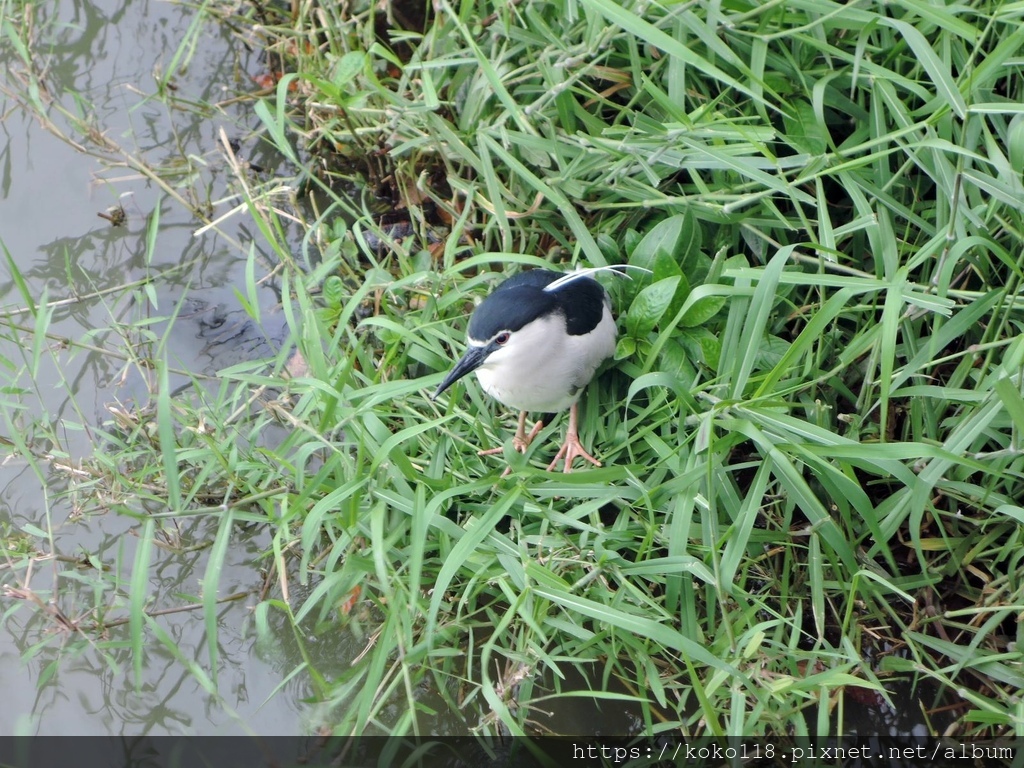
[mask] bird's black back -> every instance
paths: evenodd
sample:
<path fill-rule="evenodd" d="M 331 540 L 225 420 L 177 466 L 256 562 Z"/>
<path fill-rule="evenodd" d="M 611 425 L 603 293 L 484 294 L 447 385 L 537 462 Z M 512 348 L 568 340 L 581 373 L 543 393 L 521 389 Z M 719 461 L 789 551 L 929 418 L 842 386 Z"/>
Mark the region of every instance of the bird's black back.
<path fill-rule="evenodd" d="M 515 331 L 539 317 L 558 311 L 565 318 L 567 331 L 570 335 L 581 335 L 591 332 L 601 320 L 606 295 L 603 287 L 590 277 L 581 276 L 552 291 L 543 290 L 550 284 L 566 274 L 543 269 L 534 269 L 514 276 L 503 282 L 484 300 L 471 317 L 468 330 L 470 337 L 482 341 L 490 339 L 502 330 Z"/>

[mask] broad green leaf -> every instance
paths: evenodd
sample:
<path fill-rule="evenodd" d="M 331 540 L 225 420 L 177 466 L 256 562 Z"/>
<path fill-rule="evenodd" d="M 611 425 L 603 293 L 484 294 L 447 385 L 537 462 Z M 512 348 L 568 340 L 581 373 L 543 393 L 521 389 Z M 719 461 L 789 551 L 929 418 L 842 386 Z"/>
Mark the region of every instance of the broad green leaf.
<path fill-rule="evenodd" d="M 700 326 L 681 329 L 679 333 L 680 340 L 694 358 L 699 360 L 713 370 L 718 371 L 721 358 L 722 347 L 719 338 L 708 330 Z"/>
<path fill-rule="evenodd" d="M 672 254 L 666 251 L 660 251 L 655 254 L 653 265 L 652 283 L 656 283 L 664 279 L 671 277 L 682 276 L 683 272 L 682 268 Z"/>
<path fill-rule="evenodd" d="M 669 317 L 674 317 L 678 313 L 690 292 L 690 284 L 678 262 L 670 255 L 666 253 L 659 253 L 655 262 L 653 278 L 654 283 L 670 277 L 676 277 L 679 281 L 671 301 L 665 313 Z"/>
<path fill-rule="evenodd" d="M 351 91 L 350 85 L 351 81 L 363 70 L 366 62 L 366 55 L 364 51 L 354 50 L 345 54 L 335 63 L 331 78 L 333 84 L 340 88 L 346 88 Z"/>
<path fill-rule="evenodd" d="M 678 276 L 661 280 L 643 289 L 634 299 L 626 316 L 626 326 L 628 334 L 636 338 L 641 338 L 647 335 L 655 327 L 670 305 L 682 277 Z"/>
<path fill-rule="evenodd" d="M 624 336 L 619 338 L 616 345 L 615 358 L 617 360 L 625 359 L 632 356 L 636 350 L 636 339 L 631 336 Z"/>
<path fill-rule="evenodd" d="M 726 303 L 726 298 L 722 296 L 707 296 L 696 301 L 685 313 L 679 323 L 680 326 L 686 328 L 700 325 L 716 315 Z"/>
<path fill-rule="evenodd" d="M 661 349 L 658 365 L 661 371 L 691 382 L 694 376 L 694 368 L 686 349 L 680 341 L 672 339 Z M 697 359 L 703 360 L 703 357 Z"/>
<path fill-rule="evenodd" d="M 669 257 L 682 267 L 688 256 L 694 249 L 699 250 L 700 246 L 699 228 L 692 214 L 687 213 L 670 217 L 656 224 L 635 247 L 630 256 L 630 263 L 654 271 L 659 257 Z"/>
<path fill-rule="evenodd" d="M 324 281 L 323 290 L 324 299 L 327 305 L 332 308 L 339 309 L 343 304 L 346 298 L 346 293 L 343 280 L 338 275 L 331 275 Z"/>
<path fill-rule="evenodd" d="M 626 232 L 623 238 L 623 246 L 628 260 L 632 263 L 632 257 L 637 247 L 643 238 L 641 234 L 634 229 L 630 228 Z"/>
<path fill-rule="evenodd" d="M 684 273 L 688 275 L 692 286 L 694 276 L 697 270 L 697 261 L 702 258 L 706 258 L 702 252 L 703 240 L 702 230 L 699 222 L 690 209 L 688 209 L 681 215 L 683 219 L 680 237 L 680 253 L 679 260 L 682 266 Z"/>

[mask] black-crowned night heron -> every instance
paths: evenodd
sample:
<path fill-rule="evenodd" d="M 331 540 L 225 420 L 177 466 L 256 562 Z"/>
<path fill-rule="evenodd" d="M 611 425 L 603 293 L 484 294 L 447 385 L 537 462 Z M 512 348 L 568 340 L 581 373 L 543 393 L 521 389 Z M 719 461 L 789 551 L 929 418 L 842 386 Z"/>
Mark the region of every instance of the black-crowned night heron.
<path fill-rule="evenodd" d="M 578 399 L 602 362 L 614 354 L 616 343 L 616 328 L 607 291 L 588 274 L 608 267 L 567 273 L 536 269 L 516 275 L 500 284 L 473 312 L 468 328 L 467 350 L 438 387 L 434 399 L 464 375 L 474 371 L 484 391 L 502 403 L 520 411 L 513 447 L 524 453 L 544 424 L 539 420 L 528 435 L 525 431 L 527 412 L 546 414 L 571 409 L 565 442 L 547 470 L 551 471 L 564 458 L 564 472 L 570 472 L 573 460 L 580 456 L 598 467 L 602 465 L 585 450 L 578 437 Z M 481 455 L 501 452 L 502 448 L 480 451 Z"/>

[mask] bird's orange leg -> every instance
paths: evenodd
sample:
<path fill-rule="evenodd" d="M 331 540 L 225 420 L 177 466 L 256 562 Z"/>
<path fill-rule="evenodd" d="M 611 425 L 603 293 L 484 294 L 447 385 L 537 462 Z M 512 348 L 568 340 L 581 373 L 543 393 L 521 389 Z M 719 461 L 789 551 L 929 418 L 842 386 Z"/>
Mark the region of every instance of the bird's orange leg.
<path fill-rule="evenodd" d="M 559 460 L 564 459 L 564 473 L 572 472 L 572 462 L 577 457 L 581 457 L 598 467 L 602 466 L 601 462 L 592 457 L 580 443 L 578 433 L 578 406 L 575 402 L 570 409 L 569 423 L 565 442 L 546 471 L 553 471 Z"/>
<path fill-rule="evenodd" d="M 527 416 L 527 411 L 521 411 L 519 415 L 517 430 L 513 437 L 513 446 L 515 450 L 521 453 L 525 453 L 530 444 L 543 427 L 543 421 L 539 419 L 527 436 L 525 430 L 525 424 Z M 479 456 L 500 454 L 503 450 L 503 445 L 495 448 L 477 451 Z M 511 466 L 507 466 L 501 476 L 506 478 L 511 472 Z"/>
<path fill-rule="evenodd" d="M 518 426 L 516 432 L 513 437 L 513 446 L 516 451 L 524 453 L 536 436 L 544 426 L 543 421 L 539 420 L 534 426 L 528 435 L 525 431 L 525 424 L 527 416 L 527 411 L 521 411 L 518 420 Z M 477 451 L 479 456 L 500 454 L 503 450 L 503 445 L 495 448 Z"/>

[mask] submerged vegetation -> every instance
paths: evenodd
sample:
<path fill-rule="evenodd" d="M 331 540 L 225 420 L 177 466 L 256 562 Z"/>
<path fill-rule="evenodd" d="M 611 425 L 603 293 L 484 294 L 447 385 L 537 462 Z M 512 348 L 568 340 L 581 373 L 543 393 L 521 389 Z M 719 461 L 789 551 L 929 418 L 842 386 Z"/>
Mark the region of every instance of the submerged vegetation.
<path fill-rule="evenodd" d="M 680 730 L 688 735 L 833 733 L 850 728 L 850 705 L 883 707 L 895 680 L 915 681 L 928 728 L 962 737 L 1022 735 L 1024 564 L 1022 229 L 1024 225 L 1024 5 L 1019 3 L 751 2 L 664 4 L 607 0 L 435 3 L 426 18 L 349 4 L 203 5 L 202 12 L 266 51 L 267 73 L 251 97 L 259 135 L 281 155 L 277 171 L 249 167 L 226 143 L 236 198 L 197 216 L 248 215 L 261 247 L 273 249 L 291 338 L 274 361 L 243 363 L 173 392 L 159 336 L 142 327 L 103 338 L 152 384 L 152 402 L 116 411 L 116 422 L 90 426 L 96 450 L 67 476 L 79 515 L 116 514 L 132 521 L 139 539 L 134 561 L 95 574 L 98 606 L 77 641 L 102 631 L 123 636 L 141 667 L 147 641 L 171 643 L 146 597 L 150 568 L 169 547 L 210 546 L 199 596 L 210 636 L 205 661 L 183 660 L 215 692 L 218 568 L 241 523 L 267 531 L 266 585 L 254 617 L 258 632 L 350 633 L 361 649 L 340 672 L 325 673 L 306 649 L 296 675 L 307 677 L 321 727 L 336 733 L 537 732 L 553 728 L 546 713 L 585 695 L 631 714 L 630 731 Z M 563 418 L 545 429 L 524 457 L 511 450 L 513 418 L 468 381 L 434 403 L 428 395 L 460 350 L 470 302 L 517 268 L 611 264 L 645 266 L 629 280 L 604 276 L 620 321 L 616 364 L 596 379 L 581 403 L 581 436 L 604 466 L 565 474 L 543 472 L 565 427 Z M 4 361 L 5 451 L 39 465 L 59 461 L 60 428 L 41 423 L 29 434 L 15 415 L 33 395 L 24 382 L 43 356 L 49 304 L 14 273 L 24 305 L 3 310 L 4 334 L 25 346 L 23 362 Z M 8 591 L 29 569 L 40 540 L 3 530 Z M 26 84 L 36 83 L 28 22 L 14 15 L 3 33 L 24 49 Z M 238 300 L 255 316 L 258 272 L 254 262 Z M 184 204 L 189 175 L 161 181 Z M 297 250 L 287 234 L 295 220 L 305 233 Z M 129 617 L 125 628 L 105 624 L 106 611 Z M 476 455 L 504 441 L 504 457 Z"/>

